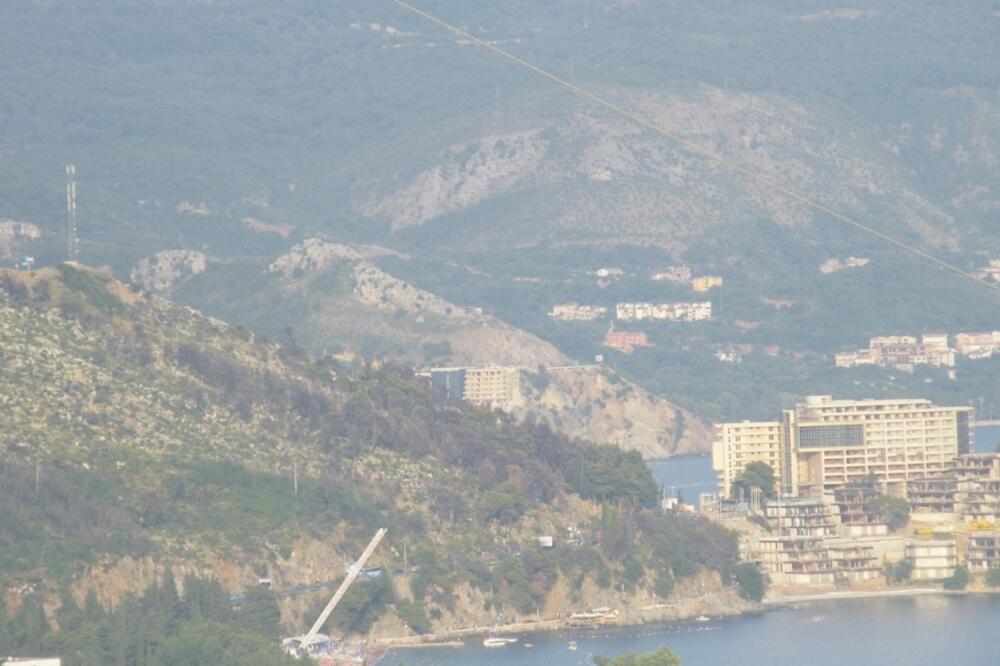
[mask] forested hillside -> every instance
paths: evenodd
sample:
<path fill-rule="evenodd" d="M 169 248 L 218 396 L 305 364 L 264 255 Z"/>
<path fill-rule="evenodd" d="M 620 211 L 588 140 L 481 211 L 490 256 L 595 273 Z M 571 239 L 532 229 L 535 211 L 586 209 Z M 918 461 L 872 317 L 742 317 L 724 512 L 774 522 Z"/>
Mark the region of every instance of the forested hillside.
<path fill-rule="evenodd" d="M 591 361 L 609 324 L 555 326 L 544 313 L 561 301 L 687 300 L 691 293 L 644 280 L 655 269 L 679 262 L 726 279 L 726 288 L 712 293 L 715 320 L 704 327 L 644 327 L 655 347 L 628 358 L 607 354 L 611 367 L 707 420 L 762 414 L 783 397 L 817 390 L 886 395 L 926 388 L 938 400 L 973 395 L 987 411 L 1000 405 L 981 378 L 996 368 L 961 368 L 953 382 L 940 372 L 901 381 L 890 372 L 829 374 L 833 352 L 863 346 L 869 336 L 999 328 L 993 297 L 964 282 L 649 134 L 385 1 L 302 2 L 280 8 L 251 2 L 146 2 L 107 0 L 86 6 L 61 0 L 45 3 L 5 3 L 0 11 L 0 85 L 7 93 L 0 109 L 0 257 L 10 263 L 29 253 L 43 266 L 64 259 L 64 164 L 77 164 L 82 258 L 126 278 L 140 262 L 161 251 L 199 252 L 220 260 L 176 298 L 258 329 L 262 269 L 305 238 L 380 245 L 389 250 L 372 260 L 378 269 L 464 308 L 479 308 L 542 339 L 575 361 Z M 885 0 L 850 9 L 822 2 L 558 2 L 469 3 L 429 0 L 419 6 L 658 123 L 665 129 L 973 272 L 1000 255 L 996 225 L 1000 181 L 998 47 L 1000 12 L 992 2 L 954 4 Z M 295 325 L 317 303 L 338 295 L 335 279 L 306 284 L 268 314 L 272 331 Z M 365 355 L 406 356 L 415 323 L 408 319 L 370 335 Z M 638 278 L 601 288 L 585 275 L 600 266 L 628 266 Z M 831 275 L 818 272 L 822 261 L 850 256 L 871 258 L 867 269 Z M 745 364 L 721 367 L 713 356 L 741 346 Z M 305 341 L 315 352 L 337 346 L 336 336 L 309 335 Z"/>
<path fill-rule="evenodd" d="M 44 604 L 53 622 L 63 626 L 57 608 L 70 600 L 89 606 L 119 604 L 159 580 L 162 594 L 174 594 L 162 580 L 167 572 L 217 580 L 234 593 L 267 575 L 279 589 L 338 578 L 343 558 L 355 557 L 376 527 L 387 526 L 390 536 L 374 559 L 386 568 L 386 585 L 361 585 L 331 622 L 333 631 L 425 631 L 446 622 L 486 622 L 502 608 L 509 618 L 552 604 L 587 606 L 590 595 L 670 594 L 676 583 L 705 570 L 717 572 L 727 584 L 737 557 L 735 536 L 700 519 L 657 511 L 658 489 L 638 454 L 567 439 L 540 425 L 515 426 L 507 418 L 479 410 L 434 410 L 427 387 L 406 368 L 389 364 L 339 364 L 330 357 L 311 357 L 291 339 L 278 344 L 158 298 L 140 296 L 103 272 L 65 263 L 36 273 L 0 272 L 0 406 L 4 414 L 0 445 L 0 589 L 17 631 L 3 636 L 0 652 L 24 653 L 46 632 L 37 605 Z M 282 606 L 286 632 L 302 625 L 305 605 Z M 571 598 L 549 598 L 561 579 L 577 581 Z M 540 550 L 536 535 L 557 536 L 555 550 Z M 411 571 L 403 569 L 403 543 L 408 545 Z M 240 626 L 241 619 L 224 615 L 217 621 Z M 571 526 L 582 536 L 567 543 Z"/>

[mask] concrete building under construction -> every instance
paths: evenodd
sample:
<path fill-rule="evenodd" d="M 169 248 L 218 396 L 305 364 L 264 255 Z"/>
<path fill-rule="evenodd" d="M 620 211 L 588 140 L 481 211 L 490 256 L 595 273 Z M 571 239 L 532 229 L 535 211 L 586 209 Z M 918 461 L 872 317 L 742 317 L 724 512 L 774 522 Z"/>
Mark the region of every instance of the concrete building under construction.
<path fill-rule="evenodd" d="M 1000 565 L 1000 532 L 994 531 L 982 531 L 970 535 L 966 555 L 966 564 L 971 571 L 986 571 Z"/>

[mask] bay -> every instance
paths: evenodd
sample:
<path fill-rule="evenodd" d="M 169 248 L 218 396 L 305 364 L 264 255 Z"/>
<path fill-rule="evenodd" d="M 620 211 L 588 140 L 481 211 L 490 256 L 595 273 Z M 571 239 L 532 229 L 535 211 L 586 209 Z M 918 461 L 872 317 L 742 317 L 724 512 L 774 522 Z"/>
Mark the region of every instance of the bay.
<path fill-rule="evenodd" d="M 989 453 L 996 452 L 999 445 L 1000 447 L 1000 426 L 977 426 L 973 428 L 973 447 L 976 452 L 981 453 Z"/>
<path fill-rule="evenodd" d="M 590 664 L 594 655 L 613 656 L 631 650 L 645 652 L 666 644 L 680 655 L 685 666 L 716 666 L 760 664 L 771 666 L 854 666 L 904 664 L 909 666 L 954 665 L 1000 665 L 1000 648 L 992 645 L 994 633 L 1000 625 L 1000 596 L 931 597 L 843 600 L 807 604 L 795 609 L 775 609 L 762 614 L 699 623 L 693 621 L 638 627 L 528 635 L 512 647 L 487 649 L 481 646 L 481 639 L 471 639 L 464 648 L 404 650 L 390 653 L 382 664 L 422 666 L 462 664 L 472 666 L 515 664 L 551 666 L 574 666 Z M 698 493 L 719 491 L 710 456 L 685 456 L 648 462 L 653 476 L 671 498 L 680 492 L 688 503 L 697 503 Z M 979 426 L 974 429 L 974 447 L 977 452 L 993 452 L 1000 437 L 999 426 Z M 578 645 L 576 652 L 568 649 L 570 640 Z M 525 641 L 532 643 L 533 648 L 524 648 Z"/>
<path fill-rule="evenodd" d="M 681 656 L 684 666 L 744 666 L 762 664 L 769 666 L 883 666 L 887 665 L 928 666 L 950 665 L 987 666 L 1000 664 L 1000 646 L 995 641 L 995 632 L 1000 625 L 1000 597 L 988 595 L 940 596 L 846 600 L 805 604 L 798 608 L 782 608 L 759 614 L 704 622 L 687 622 L 593 631 L 559 632 L 521 636 L 519 643 L 503 648 L 483 648 L 479 639 L 471 639 L 466 647 L 394 651 L 380 663 L 390 666 L 487 666 L 513 664 L 528 666 L 578 666 L 593 663 L 594 655 L 613 656 L 629 651 L 650 652 L 665 644 Z M 568 648 L 572 640 L 579 648 L 574 651 Z"/>

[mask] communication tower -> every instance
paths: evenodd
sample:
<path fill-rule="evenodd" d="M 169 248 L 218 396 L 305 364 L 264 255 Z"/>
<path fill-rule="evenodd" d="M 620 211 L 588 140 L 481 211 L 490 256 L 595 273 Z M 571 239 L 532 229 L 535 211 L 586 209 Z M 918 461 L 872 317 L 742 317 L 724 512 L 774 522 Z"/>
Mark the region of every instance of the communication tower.
<path fill-rule="evenodd" d="M 67 259 L 70 261 L 77 261 L 79 253 L 79 244 L 77 232 L 77 215 L 76 192 L 76 183 L 75 178 L 76 170 L 75 165 L 69 163 L 66 167 L 67 182 L 66 187 L 67 217 Z"/>

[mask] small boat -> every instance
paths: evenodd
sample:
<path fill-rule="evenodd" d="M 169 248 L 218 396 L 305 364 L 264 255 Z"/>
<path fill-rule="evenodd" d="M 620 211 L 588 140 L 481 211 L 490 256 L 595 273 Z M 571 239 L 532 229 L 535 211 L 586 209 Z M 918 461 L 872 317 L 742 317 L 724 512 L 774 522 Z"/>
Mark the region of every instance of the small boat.
<path fill-rule="evenodd" d="M 708 622 L 712 619 L 709 617 L 704 615 L 700 615 L 694 619 L 696 620 L 694 621 L 701 622 Z"/>
<path fill-rule="evenodd" d="M 503 647 L 509 644 L 515 643 L 519 640 L 517 638 L 503 637 L 492 637 L 484 639 L 483 646 L 491 648 L 499 647 Z"/>
<path fill-rule="evenodd" d="M 575 651 L 578 649 L 578 644 L 574 641 L 570 641 L 567 646 L 568 650 Z"/>

